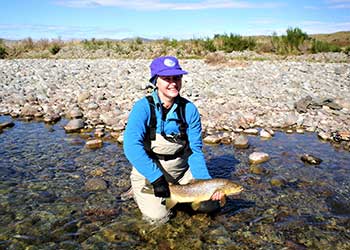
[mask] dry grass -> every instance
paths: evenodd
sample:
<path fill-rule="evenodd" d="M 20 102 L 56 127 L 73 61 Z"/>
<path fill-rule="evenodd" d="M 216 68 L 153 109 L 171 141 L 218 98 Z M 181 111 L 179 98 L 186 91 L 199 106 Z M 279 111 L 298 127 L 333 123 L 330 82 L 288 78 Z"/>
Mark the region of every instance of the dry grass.
<path fill-rule="evenodd" d="M 201 39 L 179 40 L 172 39 L 150 40 L 146 40 L 139 38 L 121 41 L 111 40 L 100 40 L 94 39 L 81 41 L 81 40 L 64 41 L 60 39 L 42 39 L 35 41 L 29 38 L 18 41 L 1 41 L 0 48 L 7 53 L 3 55 L 10 59 L 17 58 L 73 58 L 77 57 L 82 58 L 100 58 L 104 57 L 111 58 L 153 58 L 157 56 L 168 55 L 172 55 L 181 58 L 204 58 L 208 64 L 228 64 L 228 60 L 223 52 L 212 53 L 212 48 L 218 50 L 222 44 L 222 40 L 218 39 Z M 341 47 L 345 52 L 350 50 L 350 32 L 337 32 L 330 34 L 321 34 L 309 35 L 309 37 Z M 248 39 L 254 39 L 256 44 L 254 51 L 258 53 L 274 53 L 274 47 L 271 41 L 272 36 L 252 36 L 243 38 Z M 310 53 L 309 49 L 311 42 L 306 40 L 300 53 Z M 53 47 L 59 48 L 58 53 L 53 53 Z"/>

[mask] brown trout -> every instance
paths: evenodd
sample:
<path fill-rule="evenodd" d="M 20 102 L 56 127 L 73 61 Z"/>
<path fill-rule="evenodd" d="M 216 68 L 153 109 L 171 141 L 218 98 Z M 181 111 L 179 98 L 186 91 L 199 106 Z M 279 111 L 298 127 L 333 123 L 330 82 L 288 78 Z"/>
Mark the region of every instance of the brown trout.
<path fill-rule="evenodd" d="M 170 197 L 166 199 L 166 207 L 169 209 L 173 207 L 178 203 L 191 203 L 193 209 L 196 210 L 200 207 L 200 202 L 210 200 L 213 194 L 218 191 L 225 195 L 222 200 L 220 200 L 220 206 L 224 206 L 226 201 L 225 196 L 234 195 L 238 194 L 243 191 L 243 187 L 239 184 L 227 179 L 217 178 L 212 179 L 204 180 L 195 180 L 188 184 L 182 185 L 169 185 L 170 193 Z M 142 192 L 149 193 L 153 193 L 152 187 L 147 186 L 143 188 Z"/>

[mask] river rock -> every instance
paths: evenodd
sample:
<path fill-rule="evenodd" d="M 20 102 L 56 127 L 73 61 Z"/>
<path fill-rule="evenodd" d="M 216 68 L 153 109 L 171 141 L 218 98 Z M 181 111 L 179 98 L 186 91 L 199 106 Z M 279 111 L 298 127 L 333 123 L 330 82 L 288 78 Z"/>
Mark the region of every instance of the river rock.
<path fill-rule="evenodd" d="M 74 120 L 70 120 L 66 126 L 64 126 L 65 131 L 68 133 L 78 132 L 82 129 L 84 128 L 85 124 L 84 120 L 80 119 L 72 119 Z"/>
<path fill-rule="evenodd" d="M 214 135 L 209 135 L 205 137 L 204 136 L 203 142 L 209 144 L 216 144 L 220 143 L 221 139 L 222 138 L 218 135 L 216 134 Z"/>
<path fill-rule="evenodd" d="M 254 128 L 248 128 L 250 129 L 245 129 L 243 132 L 246 134 L 254 135 L 258 135 L 259 134 L 259 130 Z"/>
<path fill-rule="evenodd" d="M 267 153 L 261 152 L 253 152 L 253 153 L 249 155 L 249 162 L 252 164 L 257 164 L 265 162 L 269 160 L 269 155 Z"/>
<path fill-rule="evenodd" d="M 256 165 L 254 164 L 250 166 L 250 172 L 254 174 L 260 175 L 265 173 L 266 171 L 266 169 L 260 165 Z"/>
<path fill-rule="evenodd" d="M 103 145 L 103 141 L 100 139 L 93 139 L 95 140 L 90 140 L 86 142 L 85 146 L 87 147 L 85 148 L 93 149 L 97 149 L 102 147 Z"/>
<path fill-rule="evenodd" d="M 82 93 L 78 95 L 77 100 L 80 104 L 81 103 L 90 98 L 91 94 L 89 93 L 91 92 L 86 91 L 82 92 Z"/>
<path fill-rule="evenodd" d="M 14 122 L 13 121 L 10 121 L 6 122 L 0 123 L 0 129 L 2 130 L 6 128 L 9 128 L 15 126 Z"/>
<path fill-rule="evenodd" d="M 285 186 L 287 184 L 287 180 L 282 176 L 275 176 L 270 179 L 270 183 L 272 186 L 279 187 Z"/>
<path fill-rule="evenodd" d="M 241 149 L 245 149 L 249 147 L 249 142 L 248 137 L 242 134 L 243 135 L 239 135 L 234 141 L 234 146 L 237 148 Z"/>
<path fill-rule="evenodd" d="M 261 138 L 265 139 L 269 139 L 273 137 L 272 136 L 269 132 L 264 129 L 260 130 L 259 134 Z"/>
<path fill-rule="evenodd" d="M 88 191 L 99 191 L 106 190 L 108 187 L 107 182 L 103 179 L 98 177 L 94 177 L 86 181 L 85 185 L 85 189 Z"/>
<path fill-rule="evenodd" d="M 323 140 L 330 140 L 331 136 L 329 135 L 331 134 L 321 131 L 319 132 L 318 133 L 318 137 L 322 139 Z"/>
<path fill-rule="evenodd" d="M 77 108 L 74 108 L 70 111 L 68 113 L 68 118 L 72 119 L 76 119 L 81 118 L 83 117 L 83 113 L 80 108 L 76 107 Z"/>
<path fill-rule="evenodd" d="M 304 162 L 314 165 L 319 165 L 322 161 L 321 159 L 309 154 L 304 154 L 301 156 L 301 160 Z"/>

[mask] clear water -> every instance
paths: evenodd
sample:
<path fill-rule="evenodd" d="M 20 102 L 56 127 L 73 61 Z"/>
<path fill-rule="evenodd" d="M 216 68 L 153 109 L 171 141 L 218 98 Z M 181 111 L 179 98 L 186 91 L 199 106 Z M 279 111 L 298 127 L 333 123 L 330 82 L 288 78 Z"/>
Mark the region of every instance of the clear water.
<path fill-rule="evenodd" d="M 180 210 L 169 223 L 159 226 L 151 226 L 144 222 L 133 200 L 123 201 L 118 196 L 130 186 L 128 176 L 131 168 L 123 153 L 121 145 L 110 139 L 105 139 L 103 147 L 96 150 L 85 149 L 85 141 L 91 134 L 66 134 L 63 128 L 67 121 L 63 120 L 53 125 L 36 122 L 24 122 L 15 120 L 15 127 L 4 130 L 0 135 L 0 249 L 188 249 L 188 245 L 193 249 L 350 249 L 350 177 L 350 152 L 321 141 L 313 133 L 297 134 L 289 134 L 278 132 L 271 140 L 262 140 L 258 137 L 249 136 L 250 146 L 247 150 L 237 150 L 232 145 L 203 146 L 210 172 L 213 176 L 237 180 L 245 187 L 245 191 L 238 197 L 228 198 L 227 204 L 217 214 L 211 215 L 191 213 Z M 260 151 L 270 154 L 270 160 L 260 165 L 265 169 L 262 174 L 251 174 L 248 156 L 255 151 Z M 107 189 L 100 191 L 87 191 L 86 182 L 98 175 L 106 181 Z M 317 166 L 305 164 L 299 159 L 304 152 L 322 158 L 322 163 Z M 269 182 L 277 176 L 284 179 L 283 186 L 274 186 Z M 1 116 L 0 121 L 12 120 L 9 116 Z"/>

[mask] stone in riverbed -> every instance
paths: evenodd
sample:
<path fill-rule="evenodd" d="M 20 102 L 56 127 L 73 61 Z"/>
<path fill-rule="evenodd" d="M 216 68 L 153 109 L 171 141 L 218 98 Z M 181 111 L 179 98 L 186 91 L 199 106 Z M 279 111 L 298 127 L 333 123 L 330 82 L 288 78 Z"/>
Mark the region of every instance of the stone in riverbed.
<path fill-rule="evenodd" d="M 254 165 L 254 164 L 250 166 L 250 172 L 254 174 L 260 175 L 266 173 L 266 169 L 260 165 Z"/>
<path fill-rule="evenodd" d="M 301 156 L 301 160 L 304 162 L 314 165 L 319 165 L 322 161 L 321 159 L 309 154 L 305 154 Z"/>
<path fill-rule="evenodd" d="M 241 135 L 237 137 L 234 142 L 234 146 L 237 148 L 241 149 L 245 149 L 249 147 L 249 142 L 248 137 L 244 135 Z"/>
<path fill-rule="evenodd" d="M 209 135 L 207 136 L 203 139 L 204 144 L 205 143 L 210 144 L 216 144 L 220 143 L 221 139 L 219 135 Z"/>
<path fill-rule="evenodd" d="M 45 114 L 44 121 L 46 123 L 55 123 L 61 119 L 60 115 L 56 114 L 47 114 L 46 116 Z"/>
<path fill-rule="evenodd" d="M 249 155 L 249 162 L 252 164 L 257 164 L 265 162 L 269 160 L 269 155 L 267 153 L 261 152 L 253 152 L 253 153 Z"/>
<path fill-rule="evenodd" d="M 318 133 L 318 137 L 322 139 L 323 140 L 329 140 L 331 138 L 329 134 L 325 132 L 321 131 Z"/>
<path fill-rule="evenodd" d="M 285 186 L 287 183 L 286 179 L 282 176 L 275 176 L 271 178 L 270 183 L 272 186 L 279 187 Z"/>
<path fill-rule="evenodd" d="M 260 137 L 264 139 L 268 139 L 272 138 L 272 136 L 267 130 L 263 129 L 259 132 Z"/>
<path fill-rule="evenodd" d="M 96 177 L 95 177 L 86 181 L 85 185 L 85 189 L 88 191 L 99 191 L 106 190 L 108 187 L 107 183 L 104 179 Z"/>
<path fill-rule="evenodd" d="M 103 145 L 103 141 L 100 139 L 93 139 L 95 140 L 90 140 L 86 142 L 85 146 L 87 147 L 85 148 L 93 149 L 97 149 L 102 147 Z"/>
<path fill-rule="evenodd" d="M 0 130 L 4 130 L 2 129 L 13 127 L 15 124 L 11 121 L 7 122 L 0 123 Z"/>
<path fill-rule="evenodd" d="M 67 133 L 79 132 L 83 127 L 84 129 L 85 122 L 81 119 L 72 119 L 74 120 L 70 120 L 66 126 L 64 128 Z"/>
<path fill-rule="evenodd" d="M 253 128 L 249 128 L 247 130 L 246 128 L 243 132 L 246 134 L 253 135 L 258 135 L 259 133 L 258 129 Z"/>

